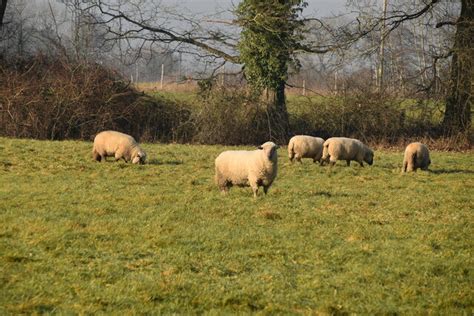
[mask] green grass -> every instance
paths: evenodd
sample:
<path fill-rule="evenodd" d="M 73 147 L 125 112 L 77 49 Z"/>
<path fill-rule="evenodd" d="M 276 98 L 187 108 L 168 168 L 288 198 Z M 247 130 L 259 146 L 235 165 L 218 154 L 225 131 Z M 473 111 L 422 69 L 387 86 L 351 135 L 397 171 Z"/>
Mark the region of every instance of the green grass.
<path fill-rule="evenodd" d="M 91 143 L 72 141 L 54 142 L 0 138 L 0 314 L 71 313 L 85 314 L 96 313 L 176 313 L 180 314 L 269 313 L 447 314 L 470 314 L 474 313 L 473 270 L 473 226 L 474 166 L 472 153 L 432 152 L 431 172 L 400 175 L 402 152 L 376 151 L 373 167 L 346 166 L 342 163 L 331 169 L 306 162 L 290 165 L 284 148 L 280 149 L 279 174 L 268 195 L 253 199 L 250 188 L 232 188 L 229 195 L 221 196 L 213 182 L 213 161 L 223 146 L 143 144 L 151 163 L 141 166 L 117 162 L 97 163 L 91 160 Z"/>
<path fill-rule="evenodd" d="M 154 97 L 158 98 L 162 98 L 173 101 L 187 104 L 191 104 L 194 103 L 197 97 L 197 93 L 195 92 L 181 91 L 172 91 L 174 92 L 168 91 L 156 91 L 154 92 L 148 92 L 147 94 Z"/>

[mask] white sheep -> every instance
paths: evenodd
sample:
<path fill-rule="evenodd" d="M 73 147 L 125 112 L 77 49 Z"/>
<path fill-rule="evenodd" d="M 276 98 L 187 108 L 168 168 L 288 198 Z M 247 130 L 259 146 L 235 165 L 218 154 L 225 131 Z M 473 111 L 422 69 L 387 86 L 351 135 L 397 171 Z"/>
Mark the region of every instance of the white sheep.
<path fill-rule="evenodd" d="M 357 161 L 363 168 L 363 160 L 370 165 L 374 164 L 373 163 L 373 158 L 374 154 L 372 150 L 367 146 L 360 141 L 356 139 L 347 138 L 343 137 L 334 137 L 326 140 L 323 145 L 323 152 L 322 161 L 329 162 L 333 166 L 337 160 L 346 160 L 348 167 L 351 160 Z"/>
<path fill-rule="evenodd" d="M 141 164 L 145 163 L 146 158 L 146 154 L 140 147 L 133 137 L 129 135 L 115 131 L 103 131 L 96 135 L 94 139 L 93 149 L 92 151 L 93 159 L 97 161 L 106 160 L 106 157 L 110 156 L 114 156 L 116 161 L 123 158 L 126 163 L 130 161 L 135 164 L 139 163 Z"/>
<path fill-rule="evenodd" d="M 322 155 L 324 139 L 317 137 L 310 136 L 304 135 L 296 135 L 290 139 L 288 146 L 288 153 L 290 161 L 294 160 L 301 162 L 301 158 L 312 158 L 314 162 L 318 162 L 322 163 L 321 159 Z"/>
<path fill-rule="evenodd" d="M 265 195 L 272 184 L 277 174 L 277 152 L 278 146 L 272 142 L 267 142 L 259 146 L 257 150 L 249 151 L 242 150 L 236 151 L 223 151 L 215 160 L 215 180 L 219 188 L 223 193 L 227 193 L 230 187 L 234 185 L 241 186 L 250 186 L 256 198 L 259 186 L 263 186 Z"/>
<path fill-rule="evenodd" d="M 416 171 L 419 167 L 423 170 L 427 170 L 431 162 L 427 146 L 419 142 L 410 143 L 406 148 L 404 155 L 402 171 L 405 172 Z"/>

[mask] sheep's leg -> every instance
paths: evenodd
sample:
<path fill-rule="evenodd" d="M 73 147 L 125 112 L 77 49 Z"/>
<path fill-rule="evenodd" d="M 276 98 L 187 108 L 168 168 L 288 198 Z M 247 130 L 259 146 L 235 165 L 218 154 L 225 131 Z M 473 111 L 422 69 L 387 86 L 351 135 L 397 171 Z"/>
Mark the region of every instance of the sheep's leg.
<path fill-rule="evenodd" d="M 361 160 L 359 163 L 361 167 L 364 167 L 363 162 Z"/>
<path fill-rule="evenodd" d="M 252 190 L 253 192 L 254 198 L 257 198 L 258 192 L 258 186 L 252 186 Z"/>
<path fill-rule="evenodd" d="M 289 158 L 292 163 L 294 162 L 295 154 L 293 153 L 289 153 Z"/>
<path fill-rule="evenodd" d="M 350 164 L 350 160 L 346 160 L 347 165 L 349 168 Z"/>
<path fill-rule="evenodd" d="M 413 153 L 411 158 L 412 158 L 410 162 L 409 161 L 409 165 L 408 169 L 411 171 L 412 171 L 416 172 L 418 167 L 417 158 L 417 157 L 416 153 Z"/>
<path fill-rule="evenodd" d="M 229 193 L 229 186 L 225 184 L 224 186 L 220 186 L 220 188 L 221 194 L 226 195 Z"/>
<path fill-rule="evenodd" d="M 93 159 L 99 162 L 100 162 L 102 158 L 100 154 L 95 151 L 93 153 Z"/>
<path fill-rule="evenodd" d="M 402 172 L 406 172 L 407 170 L 407 165 L 408 165 L 407 161 L 404 161 L 403 164 L 402 168 Z"/>
<path fill-rule="evenodd" d="M 115 153 L 115 161 L 120 161 L 118 160 L 123 159 L 127 164 L 128 162 L 125 156 L 122 151 L 118 151 L 116 152 Z"/>
<path fill-rule="evenodd" d="M 254 198 L 256 198 L 258 193 L 258 184 L 256 180 L 249 180 L 249 183 L 252 189 L 254 196 Z"/>
<path fill-rule="evenodd" d="M 229 189 L 232 185 L 232 182 L 229 181 L 216 169 L 215 181 L 218 187 L 222 194 L 227 194 L 229 190 Z"/>

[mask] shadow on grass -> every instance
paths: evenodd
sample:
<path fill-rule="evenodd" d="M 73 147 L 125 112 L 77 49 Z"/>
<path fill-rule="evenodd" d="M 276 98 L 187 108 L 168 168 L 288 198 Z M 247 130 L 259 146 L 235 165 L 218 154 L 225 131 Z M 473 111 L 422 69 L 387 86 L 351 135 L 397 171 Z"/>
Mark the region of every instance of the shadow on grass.
<path fill-rule="evenodd" d="M 429 170 L 427 171 L 436 174 L 474 174 L 474 172 L 473 170 L 457 169 L 438 169 L 434 170 Z"/>
<path fill-rule="evenodd" d="M 147 164 L 154 165 L 179 165 L 183 164 L 183 161 L 177 160 L 173 160 L 161 161 L 157 159 L 151 159 L 147 161 Z"/>
<path fill-rule="evenodd" d="M 342 197 L 348 197 L 349 195 L 345 193 L 337 192 L 336 193 L 332 193 L 328 191 L 317 191 L 313 193 L 313 195 L 318 196 L 322 196 L 330 198 L 335 196 Z"/>

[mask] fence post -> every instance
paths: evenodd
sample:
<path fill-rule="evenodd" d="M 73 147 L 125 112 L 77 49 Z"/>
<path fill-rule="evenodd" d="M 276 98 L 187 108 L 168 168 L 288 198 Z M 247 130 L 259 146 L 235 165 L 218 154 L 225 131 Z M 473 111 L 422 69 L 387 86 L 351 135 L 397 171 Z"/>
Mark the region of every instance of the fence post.
<path fill-rule="evenodd" d="M 163 89 L 164 71 L 164 64 L 162 64 L 161 67 L 161 76 L 160 85 L 160 89 Z"/>
<path fill-rule="evenodd" d="M 221 85 L 224 86 L 225 82 L 225 65 L 223 65 L 222 72 Z"/>
<path fill-rule="evenodd" d="M 138 85 L 139 75 L 138 66 L 139 65 L 135 64 L 135 74 L 136 72 L 135 79 L 135 80 Z"/>

